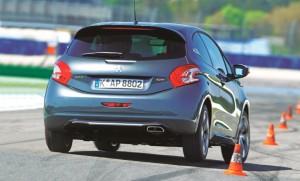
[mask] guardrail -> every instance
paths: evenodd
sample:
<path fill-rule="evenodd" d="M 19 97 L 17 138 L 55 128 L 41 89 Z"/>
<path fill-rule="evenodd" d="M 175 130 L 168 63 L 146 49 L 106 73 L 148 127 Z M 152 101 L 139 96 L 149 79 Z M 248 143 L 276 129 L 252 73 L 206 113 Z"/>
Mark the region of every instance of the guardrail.
<path fill-rule="evenodd" d="M 0 38 L 0 53 L 5 54 L 24 55 L 28 56 L 35 55 L 44 55 L 46 52 L 47 46 L 48 48 L 47 42 L 37 41 L 34 40 L 16 39 Z M 63 54 L 68 45 L 69 44 L 63 43 L 59 43 L 57 46 L 57 50 L 56 50 L 59 55 Z"/>

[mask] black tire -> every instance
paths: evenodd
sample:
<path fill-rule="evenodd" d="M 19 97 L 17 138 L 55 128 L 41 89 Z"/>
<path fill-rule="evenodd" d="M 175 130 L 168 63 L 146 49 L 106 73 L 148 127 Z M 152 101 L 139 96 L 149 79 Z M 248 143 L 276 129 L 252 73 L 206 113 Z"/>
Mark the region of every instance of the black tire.
<path fill-rule="evenodd" d="M 184 157 L 188 160 L 194 162 L 205 160 L 208 152 L 209 143 L 210 135 L 210 118 L 208 109 L 206 105 L 203 105 L 200 116 L 199 121 L 197 132 L 193 135 L 184 136 L 183 139 L 183 149 Z"/>
<path fill-rule="evenodd" d="M 100 151 L 111 152 L 116 152 L 120 147 L 120 143 L 115 143 L 111 141 L 94 141 L 94 144 L 96 148 Z"/>
<path fill-rule="evenodd" d="M 242 162 L 244 163 L 246 160 L 247 159 L 250 147 L 250 126 L 248 116 L 248 114 L 244 112 L 242 116 L 242 118 L 239 124 L 237 132 L 237 139 L 236 137 L 237 142 L 241 145 L 241 150 Z M 234 145 L 229 145 L 225 146 L 221 146 L 221 150 L 223 158 L 225 163 L 230 163 L 231 158 L 233 154 L 234 149 Z"/>
<path fill-rule="evenodd" d="M 64 133 L 56 132 L 51 131 L 47 129 L 45 129 L 45 135 L 46 143 L 47 145 L 49 150 L 53 152 L 58 152 L 65 153 L 69 152 L 72 146 L 73 139 L 68 135 Z"/>

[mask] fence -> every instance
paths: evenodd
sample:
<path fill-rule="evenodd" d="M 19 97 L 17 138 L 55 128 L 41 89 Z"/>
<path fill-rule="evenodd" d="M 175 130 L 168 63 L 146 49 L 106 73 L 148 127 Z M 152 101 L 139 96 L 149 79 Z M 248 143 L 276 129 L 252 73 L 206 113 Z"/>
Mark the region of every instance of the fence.
<path fill-rule="evenodd" d="M 91 2 L 79 1 L 72 1 L 34 0 L 22 0 L 24 1 L 16 0 L 0 0 L 0 16 L 2 21 L 8 21 L 31 22 L 53 23 L 56 24 L 66 24 L 81 25 L 90 24 L 99 21 L 106 21 L 112 18 L 112 11 L 109 7 L 99 6 L 94 6 Z"/>

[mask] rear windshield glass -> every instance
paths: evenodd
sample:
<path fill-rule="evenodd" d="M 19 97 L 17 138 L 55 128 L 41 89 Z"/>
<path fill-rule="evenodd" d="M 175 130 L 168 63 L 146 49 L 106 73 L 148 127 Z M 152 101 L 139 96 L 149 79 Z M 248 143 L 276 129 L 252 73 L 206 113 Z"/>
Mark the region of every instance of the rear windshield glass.
<path fill-rule="evenodd" d="M 128 59 L 143 60 L 168 59 L 179 58 L 185 56 L 185 44 L 183 39 L 179 35 L 174 32 L 166 30 L 145 28 L 115 28 L 92 27 L 81 30 L 77 33 L 75 37 L 68 50 L 67 54 L 71 56 L 86 56 L 104 58 Z"/>

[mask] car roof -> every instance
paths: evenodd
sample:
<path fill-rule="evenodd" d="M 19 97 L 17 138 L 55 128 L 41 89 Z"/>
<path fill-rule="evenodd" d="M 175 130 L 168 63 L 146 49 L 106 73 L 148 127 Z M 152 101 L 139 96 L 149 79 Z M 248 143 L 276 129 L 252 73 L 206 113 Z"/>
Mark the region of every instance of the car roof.
<path fill-rule="evenodd" d="M 194 26 L 181 24 L 171 23 L 162 23 L 144 22 L 139 22 L 136 24 L 133 23 L 135 22 L 105 22 L 101 23 L 97 23 L 90 26 L 88 27 L 97 26 L 129 26 L 144 27 L 148 27 L 161 28 L 177 32 L 178 33 L 185 39 L 187 39 L 187 37 L 190 32 L 201 31 L 203 32 L 204 31 L 200 28 Z"/>

